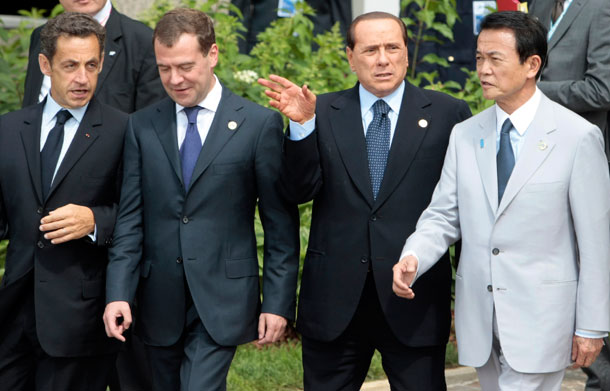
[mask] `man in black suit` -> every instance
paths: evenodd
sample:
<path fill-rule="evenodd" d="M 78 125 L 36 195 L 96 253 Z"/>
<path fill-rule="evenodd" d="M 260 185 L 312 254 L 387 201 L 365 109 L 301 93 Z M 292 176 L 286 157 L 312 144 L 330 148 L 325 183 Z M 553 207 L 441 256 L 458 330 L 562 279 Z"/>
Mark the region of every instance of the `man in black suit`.
<path fill-rule="evenodd" d="M 352 69 L 358 76 L 359 84 L 348 90 L 322 95 L 318 99 L 304 86 L 300 88 L 287 80 L 273 75 L 258 82 L 271 89 L 267 91 L 272 104 L 291 119 L 290 134 L 285 140 L 286 173 L 283 182 L 291 199 L 300 203 L 313 200 L 313 211 L 309 244 L 303 271 L 299 302 L 297 328 L 302 333 L 305 390 L 359 390 L 365 378 L 374 350 L 380 350 L 392 390 L 445 390 L 444 371 L 445 347 L 449 336 L 451 271 L 448 255 L 437 265 L 420 287 L 427 293 L 406 304 L 391 291 L 392 265 L 401 253 L 401 235 L 413 232 L 418 218 L 427 205 L 440 175 L 451 127 L 471 115 L 467 104 L 443 94 L 417 88 L 404 80 L 408 66 L 406 29 L 402 21 L 391 14 L 375 12 L 356 17 L 348 31 L 346 52 Z"/>
<path fill-rule="evenodd" d="M 107 260 L 107 247 L 111 242 L 119 195 L 122 143 L 128 116 L 98 101 L 93 95 L 102 65 L 105 31 L 93 18 L 83 14 L 65 13 L 49 21 L 41 32 L 40 69 L 51 81 L 50 93 L 43 102 L 0 117 L 0 239 L 9 239 L 5 273 L 0 287 L 0 389 L 13 391 L 28 390 L 105 390 L 108 374 L 114 362 L 117 346 L 106 338 L 102 318 L 104 303 L 104 282 Z"/>
<path fill-rule="evenodd" d="M 90 15 L 106 28 L 106 35 L 104 65 L 98 81 L 98 85 L 95 95 L 100 101 L 127 113 L 133 112 L 159 100 L 164 97 L 165 93 L 160 82 L 152 47 L 152 32 L 149 27 L 124 15 L 113 9 L 110 0 L 60 0 L 61 4 L 67 12 L 81 12 Z M 49 87 L 49 81 L 40 71 L 38 64 L 38 55 L 40 51 L 40 36 L 41 26 L 33 31 L 30 41 L 29 58 L 24 91 L 23 108 L 43 100 L 48 91 Z"/>
<path fill-rule="evenodd" d="M 153 390 L 226 390 L 226 376 L 237 345 L 255 340 L 262 344 L 276 342 L 294 315 L 298 264 L 298 214 L 296 205 L 290 205 L 279 196 L 278 184 L 282 161 L 282 121 L 280 115 L 235 95 L 220 83 L 213 72 L 218 58 L 212 19 L 198 10 L 182 8 L 167 12 L 158 23 L 154 32 L 154 48 L 161 79 L 169 97 L 132 115 L 127 130 L 124 155 L 124 175 L 119 212 L 107 272 L 107 304 L 104 319 L 108 335 L 123 340 L 122 332 L 130 326 L 132 303 L 138 287 L 139 321 L 136 328 L 146 346 L 152 369 Z M 254 216 L 257 203 L 264 230 L 263 302 L 261 307 Z"/>

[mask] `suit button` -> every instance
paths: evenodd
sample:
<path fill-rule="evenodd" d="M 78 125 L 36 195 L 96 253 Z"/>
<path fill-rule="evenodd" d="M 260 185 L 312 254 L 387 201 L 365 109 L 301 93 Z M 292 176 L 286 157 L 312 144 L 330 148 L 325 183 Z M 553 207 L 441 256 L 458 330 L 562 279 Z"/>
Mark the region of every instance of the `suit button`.
<path fill-rule="evenodd" d="M 370 218 L 370 220 L 374 222 L 375 221 L 377 220 L 377 216 L 376 215 L 372 215 Z"/>
<path fill-rule="evenodd" d="M 500 252 L 501 251 L 497 248 L 495 248 L 492 250 L 492 254 L 494 255 L 498 255 Z"/>
<path fill-rule="evenodd" d="M 360 261 L 364 264 L 368 262 L 368 258 L 366 257 L 362 257 Z"/>
<path fill-rule="evenodd" d="M 491 292 L 493 291 L 493 289 L 492 285 L 488 285 L 487 288 L 488 291 Z"/>
<path fill-rule="evenodd" d="M 43 213 L 43 209 L 42 207 L 38 207 L 37 211 L 35 212 L 40 215 Z"/>
<path fill-rule="evenodd" d="M 38 241 L 37 243 L 37 247 L 42 249 L 43 247 L 44 249 L 44 243 L 42 241 Z"/>
<path fill-rule="evenodd" d="M 182 264 L 183 260 L 183 259 L 182 257 L 178 257 L 176 260 L 176 263 L 181 264 Z"/>
<path fill-rule="evenodd" d="M 186 216 L 185 215 L 182 219 L 182 222 L 185 224 L 187 224 L 189 221 L 188 217 Z"/>

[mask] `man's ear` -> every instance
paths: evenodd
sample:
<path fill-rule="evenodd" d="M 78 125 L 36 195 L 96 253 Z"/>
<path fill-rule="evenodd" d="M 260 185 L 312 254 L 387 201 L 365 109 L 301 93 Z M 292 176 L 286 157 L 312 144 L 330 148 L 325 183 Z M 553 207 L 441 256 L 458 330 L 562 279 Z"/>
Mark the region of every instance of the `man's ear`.
<path fill-rule="evenodd" d="M 355 71 L 354 67 L 352 63 L 353 54 L 353 50 L 349 47 L 346 47 L 346 54 L 348 61 L 350 65 L 350 67 L 353 72 Z"/>
<path fill-rule="evenodd" d="M 51 62 L 44 54 L 40 53 L 38 58 L 39 62 L 39 66 L 42 73 L 47 76 L 50 76 L 51 74 L 52 69 Z"/>
<path fill-rule="evenodd" d="M 542 66 L 542 60 L 540 56 L 538 55 L 531 55 L 526 61 L 529 67 L 528 74 L 529 77 L 531 75 L 532 78 L 535 78 L 539 70 Z"/>

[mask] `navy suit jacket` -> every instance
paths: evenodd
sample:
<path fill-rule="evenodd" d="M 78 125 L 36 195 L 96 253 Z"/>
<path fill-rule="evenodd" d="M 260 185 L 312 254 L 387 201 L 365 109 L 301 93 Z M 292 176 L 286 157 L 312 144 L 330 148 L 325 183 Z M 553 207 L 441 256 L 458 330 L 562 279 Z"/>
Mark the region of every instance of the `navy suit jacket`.
<path fill-rule="evenodd" d="M 316 127 L 313 133 L 301 141 L 285 140 L 286 170 L 282 180 L 289 199 L 300 204 L 313 199 L 313 211 L 308 248 L 303 270 L 298 311 L 297 327 L 302 334 L 318 340 L 329 341 L 338 337 L 347 327 L 357 308 L 369 269 L 373 272 L 381 307 L 390 326 L 400 341 L 409 346 L 427 346 L 447 343 L 450 321 L 451 270 L 448 254 L 418 281 L 418 294 L 413 301 L 401 299 L 392 292 L 392 266 L 398 261 L 405 238 L 414 231 L 417 220 L 428 204 L 440 174 L 452 126 L 471 116 L 467 104 L 442 93 L 417 88 L 407 82 L 382 184 L 377 199 L 374 201 L 369 176 L 368 161 L 361 115 L 358 85 L 348 90 L 318 96 L 316 111 Z"/>
<path fill-rule="evenodd" d="M 280 115 L 244 99 L 223 88 L 221 101 L 195 167 L 188 192 L 183 184 L 177 139 L 175 103 L 168 98 L 132 115 L 127 129 L 124 158 L 124 175 L 119 214 L 108 268 L 107 301 L 133 301 L 138 286 L 139 332 L 146 344 L 158 346 L 167 346 L 176 343 L 184 331 L 186 307 L 185 290 L 187 284 L 199 316 L 212 338 L 220 345 L 236 345 L 256 339 L 259 312 L 263 311 L 294 319 L 299 247 L 297 208 L 280 197 L 278 187 L 279 176 L 282 165 L 282 121 Z M 262 283 L 263 302 L 261 310 L 256 238 L 254 222 L 257 203 L 264 230 L 264 261 Z"/>

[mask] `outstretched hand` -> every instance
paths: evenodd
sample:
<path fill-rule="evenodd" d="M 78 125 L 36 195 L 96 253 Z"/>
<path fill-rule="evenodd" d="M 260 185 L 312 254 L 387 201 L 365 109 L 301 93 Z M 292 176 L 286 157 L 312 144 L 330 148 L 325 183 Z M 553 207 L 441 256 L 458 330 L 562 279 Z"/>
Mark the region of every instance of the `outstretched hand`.
<path fill-rule="evenodd" d="M 396 295 L 409 299 L 413 299 L 415 295 L 411 287 L 417 271 L 418 261 L 416 257 L 412 255 L 408 255 L 403 258 L 393 266 L 393 281 L 392 288 Z"/>
<path fill-rule="evenodd" d="M 316 95 L 311 92 L 306 85 L 300 87 L 285 78 L 271 74 L 268 79 L 259 78 L 257 83 L 269 89 L 264 91 L 266 95 L 271 98 L 270 105 L 278 110 L 283 114 L 293 121 L 302 124 L 310 120 L 314 117 L 316 100 Z"/>

